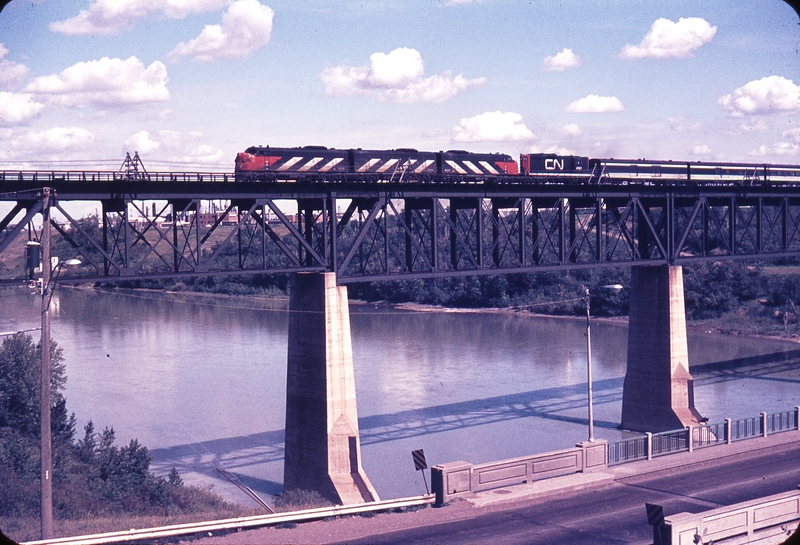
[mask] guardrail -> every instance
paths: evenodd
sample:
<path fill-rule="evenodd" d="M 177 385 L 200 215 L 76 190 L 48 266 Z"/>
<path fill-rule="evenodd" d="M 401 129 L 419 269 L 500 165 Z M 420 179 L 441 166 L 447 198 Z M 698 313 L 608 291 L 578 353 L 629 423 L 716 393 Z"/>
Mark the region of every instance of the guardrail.
<path fill-rule="evenodd" d="M 133 529 L 126 531 L 25 542 L 19 545 L 96 545 L 127 542 L 148 541 L 164 538 L 213 532 L 228 531 L 266 526 L 289 522 L 301 522 L 337 516 L 358 514 L 433 504 L 435 499 L 433 494 L 347 506 L 336 506 L 281 513 L 175 525 L 143 529 Z"/>
<path fill-rule="evenodd" d="M 662 541 L 663 545 L 681 545 L 709 543 L 719 544 L 726 543 L 777 543 L 791 534 L 800 520 L 800 489 L 699 513 L 681 513 L 667 517 L 661 530 Z"/>

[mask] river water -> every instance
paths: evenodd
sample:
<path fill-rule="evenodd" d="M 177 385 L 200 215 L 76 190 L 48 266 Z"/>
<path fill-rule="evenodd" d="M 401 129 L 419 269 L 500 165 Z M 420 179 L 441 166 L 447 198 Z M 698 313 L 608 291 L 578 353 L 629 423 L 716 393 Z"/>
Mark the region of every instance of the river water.
<path fill-rule="evenodd" d="M 68 378 L 66 390 L 68 409 L 76 414 L 80 428 L 91 418 L 97 429 L 113 425 L 120 445 L 135 437 L 153 453 L 153 470 L 162 475 L 177 466 L 187 483 L 209 486 L 230 500 L 247 504 L 249 500 L 214 469 L 219 466 L 265 497 L 282 490 L 287 334 L 286 302 L 215 298 L 209 302 L 192 296 L 173 300 L 158 293 L 111 294 L 60 287 L 52 302 L 52 337 L 64 349 Z M 587 438 L 585 321 L 577 319 L 474 313 L 410 312 L 371 305 L 351 304 L 351 323 L 363 464 L 382 499 L 424 493 L 422 474 L 415 471 L 410 451 L 423 448 L 429 465 L 459 460 L 479 463 L 569 447 Z M 713 422 L 788 410 L 800 404 L 800 345 L 783 341 L 725 336 L 693 330 L 689 333 L 690 366 L 695 379 L 695 404 Z M 592 325 L 595 420 L 596 437 L 618 440 L 627 340 L 626 324 L 599 322 Z M 22 290 L 0 290 L 0 331 L 14 331 L 39 326 L 39 299 Z"/>

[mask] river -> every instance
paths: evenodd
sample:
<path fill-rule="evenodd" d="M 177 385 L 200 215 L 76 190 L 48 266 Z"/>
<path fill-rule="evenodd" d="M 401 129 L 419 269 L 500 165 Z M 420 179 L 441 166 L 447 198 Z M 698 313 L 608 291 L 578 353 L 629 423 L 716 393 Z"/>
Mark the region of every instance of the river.
<path fill-rule="evenodd" d="M 218 297 L 208 301 L 192 296 L 171 298 L 155 293 L 114 294 L 60 287 L 52 301 L 52 337 L 64 349 L 68 378 L 66 389 L 68 411 L 76 413 L 80 429 L 90 418 L 98 429 L 113 425 L 120 445 L 135 437 L 153 453 L 153 470 L 162 475 L 177 466 L 187 483 L 212 487 L 226 498 L 246 504 L 249 500 L 214 469 L 219 465 L 264 496 L 281 492 L 287 339 L 286 301 L 263 301 Z M 414 471 L 411 450 L 424 449 L 429 465 L 458 460 L 478 463 L 568 447 L 587 437 L 585 321 L 578 319 L 537 317 L 513 314 L 402 311 L 383 306 L 351 304 L 351 327 L 364 467 L 382 499 L 424 493 L 422 474 Z M 713 422 L 788 410 L 800 404 L 800 345 L 785 341 L 726 336 L 690 329 L 689 350 L 697 410 Z M 596 437 L 618 440 L 627 337 L 625 323 L 598 321 L 592 325 L 595 420 Z M 22 290 L 1 290 L 0 331 L 14 331 L 39 326 L 39 299 Z"/>

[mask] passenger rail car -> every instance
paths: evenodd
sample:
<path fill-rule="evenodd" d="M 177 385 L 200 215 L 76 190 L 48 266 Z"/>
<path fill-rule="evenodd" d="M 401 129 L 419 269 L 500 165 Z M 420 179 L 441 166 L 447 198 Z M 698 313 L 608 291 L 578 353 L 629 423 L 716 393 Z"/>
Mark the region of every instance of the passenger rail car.
<path fill-rule="evenodd" d="M 506 154 L 473 153 L 461 150 L 451 150 L 444 152 L 423 152 L 408 148 L 389 150 L 338 149 L 316 146 L 291 148 L 251 147 L 236 156 L 235 169 L 237 181 L 346 181 L 366 182 L 435 181 L 460 182 L 481 181 L 489 177 L 513 176 L 518 174 L 517 162 Z"/>
<path fill-rule="evenodd" d="M 775 185 L 800 184 L 800 165 L 780 165 L 737 163 L 717 163 L 666 161 L 608 159 L 591 159 L 589 163 L 590 183 L 611 184 L 677 185 Z"/>

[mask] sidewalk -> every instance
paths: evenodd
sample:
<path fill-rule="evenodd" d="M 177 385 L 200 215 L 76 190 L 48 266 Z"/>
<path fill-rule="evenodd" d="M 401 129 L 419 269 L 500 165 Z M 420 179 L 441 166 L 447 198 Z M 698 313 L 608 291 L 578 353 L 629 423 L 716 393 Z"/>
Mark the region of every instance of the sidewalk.
<path fill-rule="evenodd" d="M 602 470 L 589 473 L 579 473 L 478 492 L 463 499 L 476 507 L 483 507 L 502 502 L 510 502 L 561 494 L 586 489 L 604 486 L 617 480 L 661 471 L 676 467 L 702 463 L 711 460 L 716 460 L 744 453 L 755 452 L 776 447 L 782 445 L 800 442 L 800 432 L 795 430 L 780 433 L 769 436 L 744 440 L 722 445 L 707 447 L 689 452 L 661 456 L 653 459 L 633 462 L 606 467 Z"/>

